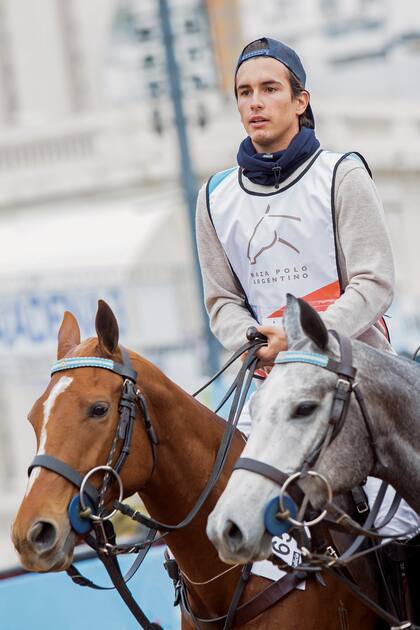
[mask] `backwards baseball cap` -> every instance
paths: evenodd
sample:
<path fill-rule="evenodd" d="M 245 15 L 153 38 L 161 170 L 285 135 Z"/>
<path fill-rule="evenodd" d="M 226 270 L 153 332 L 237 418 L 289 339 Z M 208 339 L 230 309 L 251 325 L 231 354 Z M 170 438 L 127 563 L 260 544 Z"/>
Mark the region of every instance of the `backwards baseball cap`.
<path fill-rule="evenodd" d="M 265 37 L 256 40 L 246 45 L 239 57 L 236 67 L 235 74 L 235 95 L 236 93 L 236 77 L 239 67 L 246 61 L 252 58 L 260 56 L 272 57 L 286 66 L 298 80 L 304 89 L 306 82 L 306 73 L 299 57 L 294 50 L 281 42 L 270 38 Z M 306 117 L 310 120 L 315 128 L 314 114 L 309 103 L 305 111 Z"/>

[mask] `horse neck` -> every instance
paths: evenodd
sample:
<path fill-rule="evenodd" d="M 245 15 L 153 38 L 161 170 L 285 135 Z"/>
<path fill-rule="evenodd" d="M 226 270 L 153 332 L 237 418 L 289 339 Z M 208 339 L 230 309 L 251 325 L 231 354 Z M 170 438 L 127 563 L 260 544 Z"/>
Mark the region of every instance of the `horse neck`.
<path fill-rule="evenodd" d="M 156 372 L 146 384 L 142 380 L 141 387 L 145 394 L 158 439 L 156 468 L 149 482 L 139 493 L 151 516 L 164 523 L 176 524 L 184 519 L 196 502 L 209 477 L 225 427 L 226 423 L 182 390 L 154 368 Z M 227 482 L 232 468 L 244 445 L 244 441 L 238 433 L 234 439 L 224 470 L 215 488 L 196 517 L 190 525 L 168 535 L 166 540 L 182 571 L 194 581 L 205 581 L 229 568 L 219 560 L 216 550 L 207 537 L 205 530 L 208 518 Z M 223 580 L 218 580 L 206 587 L 188 586 L 189 593 L 193 592 L 200 600 L 205 588 L 206 604 L 205 610 L 209 611 L 214 598 L 213 610 L 224 613 L 238 576 L 238 570 L 229 571 Z"/>
<path fill-rule="evenodd" d="M 420 370 L 417 364 L 389 354 L 383 353 L 362 344 L 355 344 L 355 357 L 360 368 L 358 381 L 365 396 L 365 400 L 373 426 L 376 451 L 378 456 L 374 474 L 391 483 L 412 505 L 416 510 L 420 511 L 420 498 L 416 492 L 420 484 L 420 459 L 417 446 L 420 442 Z"/>

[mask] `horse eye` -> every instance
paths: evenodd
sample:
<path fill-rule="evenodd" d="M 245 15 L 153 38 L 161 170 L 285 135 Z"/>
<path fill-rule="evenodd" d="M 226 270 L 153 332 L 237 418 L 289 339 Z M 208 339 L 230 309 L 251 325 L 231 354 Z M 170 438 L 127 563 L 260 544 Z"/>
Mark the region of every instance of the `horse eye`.
<path fill-rule="evenodd" d="M 105 415 L 108 411 L 109 407 L 107 403 L 96 403 L 90 407 L 89 412 L 89 414 L 88 412 L 89 417 L 101 417 Z"/>
<path fill-rule="evenodd" d="M 318 406 L 318 404 L 314 402 L 310 401 L 306 401 L 301 403 L 296 407 L 292 417 L 306 417 L 311 415 L 315 410 Z"/>

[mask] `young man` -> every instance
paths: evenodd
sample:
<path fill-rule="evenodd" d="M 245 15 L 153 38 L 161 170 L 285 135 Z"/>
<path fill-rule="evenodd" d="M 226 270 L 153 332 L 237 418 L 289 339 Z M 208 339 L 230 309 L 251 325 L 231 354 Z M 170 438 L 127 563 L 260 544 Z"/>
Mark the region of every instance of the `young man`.
<path fill-rule="evenodd" d="M 300 59 L 294 51 L 276 40 L 262 38 L 246 46 L 239 58 L 235 75 L 235 94 L 242 123 L 248 136 L 240 145 L 237 158 L 238 166 L 214 175 L 200 191 L 197 206 L 197 240 L 204 286 L 205 301 L 213 333 L 228 350 L 236 350 L 245 342 L 247 328 L 253 325 L 268 338 L 268 346 L 258 351 L 262 366 L 270 366 L 278 352 L 288 348 L 281 321 L 287 293 L 304 298 L 319 312 L 327 327 L 363 341 L 381 350 L 392 351 L 382 317 L 393 299 L 394 271 L 392 252 L 384 221 L 383 209 L 366 164 L 359 154 L 343 154 L 322 150 L 314 132 L 315 125 L 308 92 L 305 88 L 306 75 Z M 419 524 L 417 516 L 404 502 L 385 533 L 405 532 Z M 251 429 L 250 419 L 244 408 L 239 427 L 248 435 Z M 378 489 L 377 480 L 370 478 L 366 487 L 370 500 L 375 497 Z M 386 501 L 389 507 L 393 496 Z"/>
<path fill-rule="evenodd" d="M 279 351 L 287 348 L 280 318 L 288 292 L 308 300 L 321 314 L 327 326 L 383 350 L 391 350 L 380 319 L 393 300 L 394 270 L 391 248 L 384 221 L 382 205 L 364 162 L 356 154 L 344 155 L 320 150 L 314 130 L 314 119 L 305 85 L 306 75 L 300 60 L 294 51 L 278 41 L 264 38 L 247 45 L 239 58 L 235 75 L 235 92 L 242 123 L 248 135 L 238 149 L 238 167 L 214 175 L 200 191 L 197 208 L 197 237 L 206 304 L 213 333 L 227 349 L 234 350 L 244 343 L 247 328 L 258 323 L 258 329 L 269 338 L 269 346 L 258 351 L 262 363 L 269 365 Z"/>

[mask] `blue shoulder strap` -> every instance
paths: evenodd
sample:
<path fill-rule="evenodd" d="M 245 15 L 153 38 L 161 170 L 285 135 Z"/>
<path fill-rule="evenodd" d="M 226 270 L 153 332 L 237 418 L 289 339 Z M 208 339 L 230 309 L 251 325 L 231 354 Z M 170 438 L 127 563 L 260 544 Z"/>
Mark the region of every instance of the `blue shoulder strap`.
<path fill-rule="evenodd" d="M 210 179 L 208 185 L 208 193 L 211 194 L 222 181 L 230 174 L 235 170 L 237 169 L 237 167 L 234 167 L 218 172 L 213 175 Z"/>

